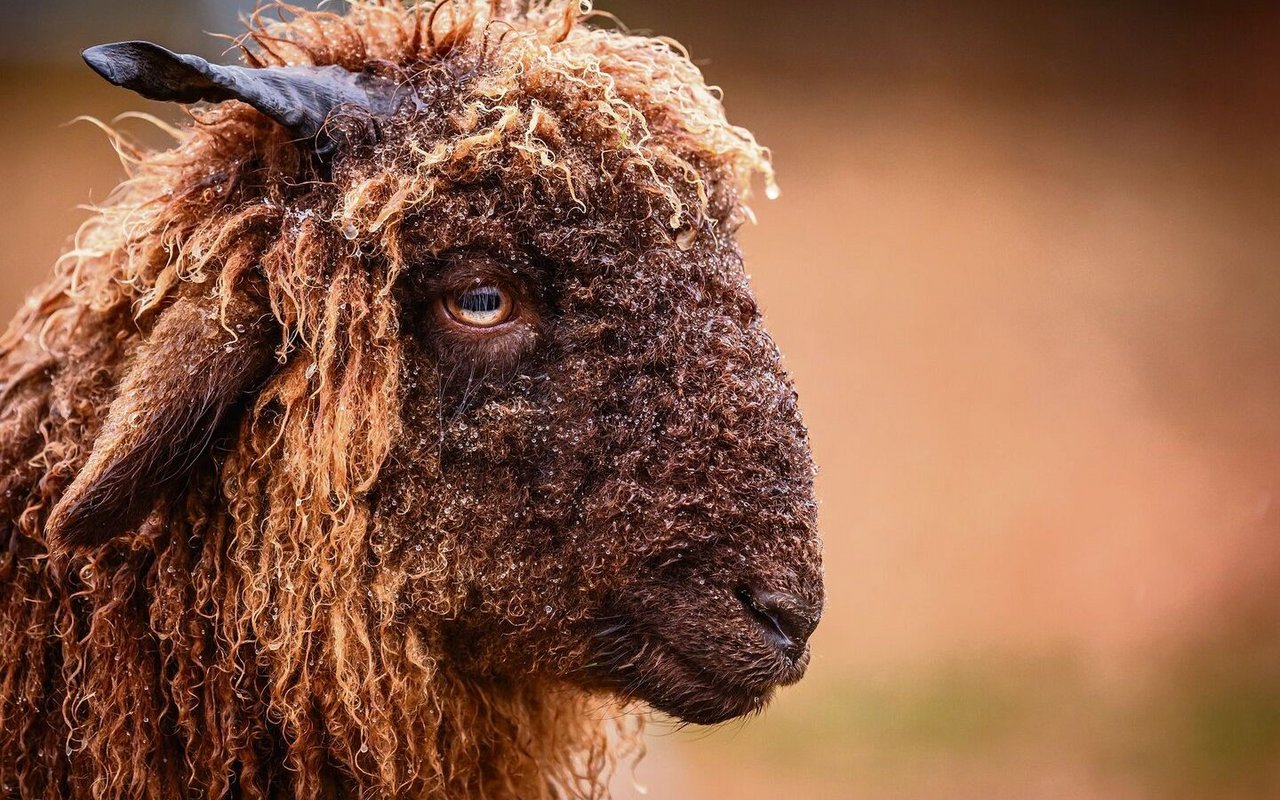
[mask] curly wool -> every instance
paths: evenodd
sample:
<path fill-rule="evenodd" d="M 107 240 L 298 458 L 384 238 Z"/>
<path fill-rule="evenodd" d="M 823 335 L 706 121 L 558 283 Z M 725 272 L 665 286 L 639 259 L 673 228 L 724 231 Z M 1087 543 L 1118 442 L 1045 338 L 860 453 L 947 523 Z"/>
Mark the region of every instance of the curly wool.
<path fill-rule="evenodd" d="M 475 218 L 537 218 L 552 237 L 558 221 L 625 251 L 637 225 L 683 249 L 692 236 L 732 230 L 746 212 L 741 203 L 755 174 L 772 180 L 767 154 L 748 133 L 727 123 L 716 94 L 671 42 L 590 28 L 577 2 L 401 4 L 360 0 L 342 15 L 281 7 L 284 22 L 259 16 L 241 44 L 250 65 L 332 64 L 383 72 L 418 88 L 422 112 L 363 139 L 361 119 L 334 120 L 353 129 L 354 152 L 323 176 L 281 129 L 242 104 L 200 109 L 169 151 L 145 152 L 112 133 L 130 176 L 82 228 L 48 284 L 31 298 L 0 341 L 0 527 L 9 545 L 0 560 L 0 793 L 14 797 L 521 797 L 602 797 L 612 758 L 600 697 L 536 678 L 500 686 L 453 670 L 429 627 L 405 624 L 402 577 L 381 575 L 370 496 L 405 431 L 401 407 L 405 362 L 396 294 L 415 258 L 466 246 L 512 247 Z M 281 332 L 275 354 L 281 366 L 249 407 L 222 456 L 193 466 L 182 502 L 159 508 L 131 535 L 82 553 L 50 552 L 42 530 L 49 511 L 84 463 L 131 356 L 168 308 L 213 291 L 229 339 L 245 332 L 232 310 L 238 296 L 257 296 Z M 426 601 L 442 619 L 457 614 L 462 601 L 443 592 Z M 620 723 L 621 737 L 636 746 L 633 723 Z"/>

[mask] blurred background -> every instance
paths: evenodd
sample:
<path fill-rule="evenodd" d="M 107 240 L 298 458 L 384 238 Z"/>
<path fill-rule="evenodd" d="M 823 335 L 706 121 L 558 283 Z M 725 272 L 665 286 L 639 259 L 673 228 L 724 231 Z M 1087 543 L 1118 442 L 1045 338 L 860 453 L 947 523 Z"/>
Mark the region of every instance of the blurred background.
<path fill-rule="evenodd" d="M 599 0 L 634 28 L 676 36 L 725 93 L 730 116 L 774 149 L 783 196 L 754 204 L 760 221 L 742 236 L 762 307 L 795 375 L 819 464 L 829 601 L 808 679 L 780 696 L 763 717 L 706 731 L 655 724 L 635 780 L 657 798 L 947 798 L 1251 799 L 1280 797 L 1280 182 L 1280 5 L 1209 2 L 1090 0 L 1058 4 L 893 1 Z M 0 180 L 8 192 L 0 221 L 0 314 L 6 318 L 51 265 L 83 214 L 75 205 L 102 198 L 122 173 L 103 135 L 75 116 L 111 117 L 147 104 L 102 83 L 77 62 L 82 46 L 142 37 L 216 57 L 224 45 L 201 31 L 238 32 L 236 18 L 253 0 L 6 0 L 0 8 Z M 625 775 L 618 797 L 638 794 Z"/>

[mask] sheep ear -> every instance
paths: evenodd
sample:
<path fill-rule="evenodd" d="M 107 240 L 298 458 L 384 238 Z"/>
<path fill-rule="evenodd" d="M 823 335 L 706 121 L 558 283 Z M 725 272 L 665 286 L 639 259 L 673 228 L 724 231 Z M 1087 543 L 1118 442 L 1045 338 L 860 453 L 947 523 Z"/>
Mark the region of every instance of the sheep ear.
<path fill-rule="evenodd" d="M 133 530 L 168 492 L 184 480 L 192 467 L 205 455 L 224 427 L 222 423 L 266 378 L 273 360 L 274 322 L 254 303 L 238 298 L 228 310 L 225 322 L 236 334 L 223 327 L 215 297 L 181 298 L 163 312 L 123 377 L 88 460 L 49 515 L 45 534 L 51 550 L 96 545 Z"/>
<path fill-rule="evenodd" d="M 242 100 L 293 132 L 300 139 L 314 140 L 321 156 L 331 156 L 339 142 L 325 132 L 325 123 L 338 106 L 352 106 L 381 117 L 392 114 L 405 93 L 394 82 L 378 77 L 352 72 L 339 66 L 250 68 L 214 65 L 195 55 L 177 54 L 151 42 L 137 41 L 98 45 L 81 53 L 88 66 L 108 81 L 153 100 L 184 103 Z"/>

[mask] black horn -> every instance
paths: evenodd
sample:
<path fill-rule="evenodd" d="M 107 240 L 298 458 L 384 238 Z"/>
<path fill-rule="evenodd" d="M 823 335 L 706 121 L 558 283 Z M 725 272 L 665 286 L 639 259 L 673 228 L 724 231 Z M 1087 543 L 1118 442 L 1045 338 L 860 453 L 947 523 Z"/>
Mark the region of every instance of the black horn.
<path fill-rule="evenodd" d="M 87 64 L 110 83 L 133 91 L 151 100 L 185 103 L 242 100 L 291 131 L 300 139 L 314 139 L 318 153 L 327 159 L 338 146 L 337 137 L 326 130 L 326 123 L 334 110 L 343 106 L 361 109 L 374 117 L 391 115 L 404 96 L 393 80 L 351 71 L 337 65 L 252 68 L 214 65 L 196 55 L 176 54 L 152 42 L 138 41 L 98 45 L 81 53 Z"/>

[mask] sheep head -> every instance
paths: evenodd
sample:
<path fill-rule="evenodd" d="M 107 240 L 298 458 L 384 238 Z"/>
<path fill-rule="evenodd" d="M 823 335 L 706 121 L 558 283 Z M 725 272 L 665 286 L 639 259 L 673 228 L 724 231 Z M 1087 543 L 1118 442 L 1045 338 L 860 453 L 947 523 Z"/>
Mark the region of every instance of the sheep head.
<path fill-rule="evenodd" d="M 761 321 L 735 238 L 751 176 L 769 170 L 767 154 L 748 133 L 725 122 L 719 101 L 687 58 L 663 41 L 590 29 L 577 19 L 577 4 L 504 12 L 457 3 L 426 10 L 357 3 L 345 18 L 316 15 L 263 32 L 253 68 L 236 68 L 252 98 L 224 80 L 209 89 L 209 65 L 145 46 L 129 52 L 180 66 L 146 71 L 149 96 L 234 101 L 205 109 L 174 151 L 144 164 L 122 209 L 142 242 L 163 238 L 164 247 L 139 252 L 102 292 L 128 291 L 145 333 L 89 460 L 49 518 L 48 537 L 63 549 L 103 547 L 122 534 L 166 535 L 142 519 L 181 520 L 189 568 L 211 557 L 241 575 L 235 609 L 281 692 L 321 692 L 356 721 L 402 701 L 412 669 L 561 684 L 637 698 L 686 721 L 714 723 L 761 708 L 776 688 L 801 678 L 824 599 L 810 453 L 791 382 Z M 278 113 L 272 87 L 300 85 L 313 97 L 326 86 L 344 87 L 298 124 Z M 174 488 L 195 485 L 203 468 L 226 513 L 195 522 Z M 311 710 L 281 702 L 284 723 L 305 726 Z M 220 550 L 202 555 L 193 540 L 219 532 Z M 377 89 L 395 102 L 365 102 Z"/>

